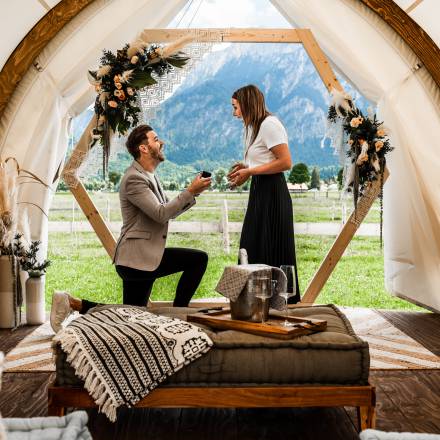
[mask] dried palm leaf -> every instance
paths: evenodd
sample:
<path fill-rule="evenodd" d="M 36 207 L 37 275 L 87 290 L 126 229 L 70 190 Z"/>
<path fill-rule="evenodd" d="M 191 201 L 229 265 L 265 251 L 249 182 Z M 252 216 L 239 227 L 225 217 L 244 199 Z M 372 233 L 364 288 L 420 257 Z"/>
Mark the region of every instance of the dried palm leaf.
<path fill-rule="evenodd" d="M 161 51 L 160 56 L 163 58 L 167 58 L 173 55 L 178 53 L 183 47 L 189 44 L 193 41 L 194 41 L 194 37 L 192 36 L 185 36 L 174 42 L 169 45 L 165 46 Z"/>
<path fill-rule="evenodd" d="M 142 33 L 138 38 L 129 44 L 129 46 L 127 50 L 127 55 L 130 59 L 131 58 L 137 54 L 140 53 L 144 52 L 145 49 L 148 45 L 149 44 L 142 39 Z"/>

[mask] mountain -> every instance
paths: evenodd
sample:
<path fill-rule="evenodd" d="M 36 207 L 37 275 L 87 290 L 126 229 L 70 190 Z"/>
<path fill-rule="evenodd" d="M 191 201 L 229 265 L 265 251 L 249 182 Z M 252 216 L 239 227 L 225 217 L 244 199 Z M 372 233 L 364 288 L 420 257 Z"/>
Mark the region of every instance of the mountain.
<path fill-rule="evenodd" d="M 232 162 L 243 158 L 243 122 L 232 117 L 231 96 L 234 90 L 246 84 L 255 83 L 265 94 L 268 109 L 284 123 L 289 136 L 289 144 L 294 162 L 304 162 L 310 166 L 317 166 L 323 169 L 331 166 L 332 174 L 337 170 L 338 160 L 328 142 L 321 146 L 326 127 L 326 116 L 329 99 L 328 93 L 301 44 L 254 44 L 233 44 L 224 49 L 211 52 L 195 65 L 175 92 L 162 103 L 154 119 L 147 122 L 151 124 L 166 143 L 165 152 L 168 161 L 160 167 L 162 176 L 172 180 L 180 166 L 186 165 L 179 174 L 179 181 L 185 180 L 184 175 L 201 169 L 214 170 L 220 167 L 228 168 Z M 123 150 L 116 153 L 117 160 L 111 164 L 110 168 L 121 170 L 131 161 Z M 362 109 L 368 104 L 357 91 L 343 83 Z"/>

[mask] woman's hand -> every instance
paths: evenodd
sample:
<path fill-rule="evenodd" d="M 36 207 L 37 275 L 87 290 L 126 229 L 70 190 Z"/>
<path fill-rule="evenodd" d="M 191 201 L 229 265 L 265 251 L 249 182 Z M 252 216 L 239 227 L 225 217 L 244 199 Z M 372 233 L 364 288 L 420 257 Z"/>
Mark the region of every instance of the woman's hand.
<path fill-rule="evenodd" d="M 232 188 L 239 186 L 243 184 L 248 180 L 251 175 L 250 169 L 247 167 L 238 167 L 237 169 L 232 171 L 228 175 L 228 179 Z"/>
<path fill-rule="evenodd" d="M 204 190 L 208 189 L 211 184 L 211 177 L 203 178 L 199 173 L 196 177 L 187 188 L 188 191 L 194 196 L 201 194 Z"/>
<path fill-rule="evenodd" d="M 231 168 L 227 176 L 228 180 L 230 180 L 232 173 L 236 172 L 236 171 L 241 169 L 246 168 L 246 166 L 245 164 L 241 162 L 236 162 Z"/>

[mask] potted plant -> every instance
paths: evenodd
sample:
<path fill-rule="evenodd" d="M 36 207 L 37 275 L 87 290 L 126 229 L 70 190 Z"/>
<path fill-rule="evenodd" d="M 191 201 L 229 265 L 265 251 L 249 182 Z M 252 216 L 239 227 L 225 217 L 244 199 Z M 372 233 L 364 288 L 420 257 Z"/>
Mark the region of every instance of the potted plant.
<path fill-rule="evenodd" d="M 41 242 L 37 240 L 31 242 L 27 250 L 21 246 L 21 242 L 18 246 L 19 258 L 21 268 L 28 273 L 29 277 L 26 282 L 26 320 L 27 324 L 41 324 L 45 322 L 45 274 L 47 269 L 51 264 L 50 260 L 45 259 L 41 261 L 38 258 L 39 249 Z"/>

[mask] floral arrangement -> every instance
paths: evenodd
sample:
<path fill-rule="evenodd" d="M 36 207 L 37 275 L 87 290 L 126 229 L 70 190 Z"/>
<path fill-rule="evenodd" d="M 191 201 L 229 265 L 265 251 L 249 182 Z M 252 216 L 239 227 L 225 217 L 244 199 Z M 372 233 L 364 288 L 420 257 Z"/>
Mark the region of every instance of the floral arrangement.
<path fill-rule="evenodd" d="M 342 125 L 347 143 L 347 155 L 350 159 L 351 165 L 345 177 L 345 185 L 346 189 L 353 191 L 354 204 L 356 209 L 359 196 L 363 194 L 370 183 L 376 180 L 380 180 L 381 189 L 379 194 L 380 202 L 380 233 L 382 242 L 383 191 L 383 179 L 386 162 L 386 154 L 393 150 L 387 135 L 387 130 L 382 122 L 370 110 L 366 116 L 355 106 L 351 97 L 343 92 L 332 90 L 332 102 L 328 111 L 328 119 L 332 124 L 342 119 Z"/>
<path fill-rule="evenodd" d="M 115 55 L 112 51 L 104 50 L 98 70 L 89 72 L 88 76 L 97 93 L 95 104 L 96 126 L 92 131 L 92 146 L 99 140 L 103 147 L 104 153 L 104 163 L 103 167 L 104 175 L 107 171 L 111 131 L 124 135 L 132 127 L 136 126 L 139 122 L 138 91 L 157 83 L 154 76 L 162 76 L 177 68 L 182 68 L 189 59 L 179 50 L 193 38 L 186 37 L 166 47 L 161 47 L 157 45 L 150 45 L 140 38 L 118 50 Z"/>

